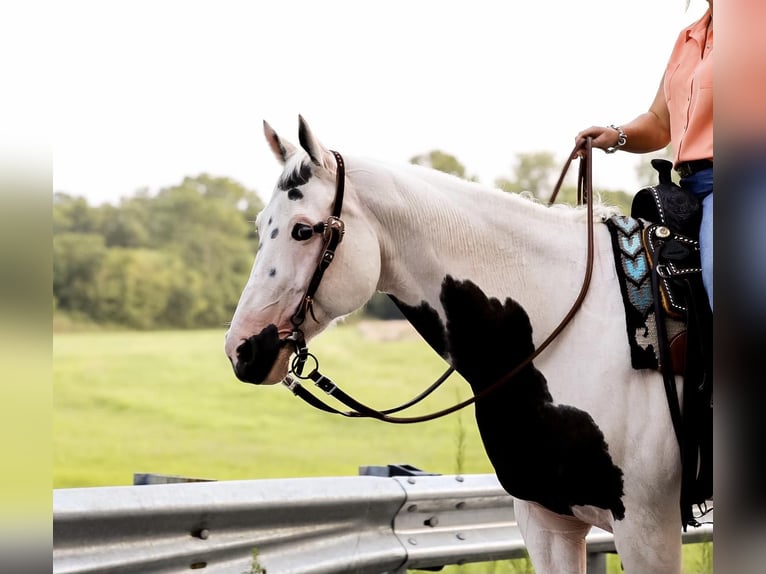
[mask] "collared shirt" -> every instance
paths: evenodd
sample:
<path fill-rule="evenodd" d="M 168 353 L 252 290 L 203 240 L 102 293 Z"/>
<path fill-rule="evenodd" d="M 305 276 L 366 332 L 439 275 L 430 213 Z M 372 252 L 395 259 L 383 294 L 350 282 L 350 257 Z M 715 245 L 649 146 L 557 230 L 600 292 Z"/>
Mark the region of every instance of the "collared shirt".
<path fill-rule="evenodd" d="M 699 20 L 681 32 L 676 42 L 665 72 L 663 87 L 670 118 L 671 143 L 675 154 L 675 163 L 704 159 L 713 159 L 713 30 L 710 9 Z"/>

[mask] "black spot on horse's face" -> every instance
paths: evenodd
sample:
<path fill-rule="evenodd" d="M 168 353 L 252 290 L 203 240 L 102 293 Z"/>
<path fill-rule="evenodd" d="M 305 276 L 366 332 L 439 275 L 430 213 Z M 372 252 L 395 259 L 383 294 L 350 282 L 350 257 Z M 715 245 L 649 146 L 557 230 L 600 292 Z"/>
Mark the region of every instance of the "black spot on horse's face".
<path fill-rule="evenodd" d="M 270 234 L 271 239 L 275 239 L 278 235 L 279 234 L 279 230 L 278 228 L 274 228 Z"/>
<path fill-rule="evenodd" d="M 503 487 L 513 496 L 537 502 L 558 513 L 571 514 L 573 505 L 590 505 L 611 510 L 617 520 L 624 517 L 622 470 L 612 462 L 603 434 L 589 414 L 572 406 L 554 404 L 544 375 L 530 363 L 511 380 L 475 404 L 476 419 L 487 454 Z M 499 380 L 533 352 L 532 325 L 526 312 L 515 300 L 490 298 L 473 282 L 456 280 L 448 275 L 442 283 L 440 299 L 446 321 L 445 327 L 434 308 L 424 302 L 416 308 L 397 303 L 405 315 L 438 353 L 448 357 L 455 368 L 470 383 L 475 395 Z"/>
<path fill-rule="evenodd" d="M 288 199 L 293 201 L 297 201 L 298 200 L 303 199 L 304 195 L 301 191 L 295 188 L 291 188 L 288 192 L 287 195 Z"/>

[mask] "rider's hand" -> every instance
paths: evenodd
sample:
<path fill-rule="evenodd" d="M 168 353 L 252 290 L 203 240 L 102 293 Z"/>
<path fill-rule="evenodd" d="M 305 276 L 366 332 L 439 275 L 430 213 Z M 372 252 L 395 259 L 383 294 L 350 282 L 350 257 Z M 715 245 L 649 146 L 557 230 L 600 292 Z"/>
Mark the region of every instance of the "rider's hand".
<path fill-rule="evenodd" d="M 618 131 L 614 128 L 599 126 L 592 126 L 578 133 L 575 139 L 578 151 L 576 153 L 577 157 L 583 157 L 585 141 L 587 137 L 592 137 L 592 147 L 605 150 L 616 145 L 618 141 L 619 135 Z"/>

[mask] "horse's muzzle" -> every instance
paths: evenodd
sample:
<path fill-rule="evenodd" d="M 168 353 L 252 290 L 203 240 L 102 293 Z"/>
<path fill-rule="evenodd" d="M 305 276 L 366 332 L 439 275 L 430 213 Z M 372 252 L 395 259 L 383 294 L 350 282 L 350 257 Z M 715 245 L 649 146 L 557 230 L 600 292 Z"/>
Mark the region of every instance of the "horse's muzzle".
<path fill-rule="evenodd" d="M 238 379 L 244 382 L 255 384 L 260 384 L 265 380 L 272 369 L 280 351 L 288 341 L 280 339 L 277 327 L 271 323 L 259 333 L 243 341 L 236 350 L 237 360 L 234 366 L 234 372 Z"/>

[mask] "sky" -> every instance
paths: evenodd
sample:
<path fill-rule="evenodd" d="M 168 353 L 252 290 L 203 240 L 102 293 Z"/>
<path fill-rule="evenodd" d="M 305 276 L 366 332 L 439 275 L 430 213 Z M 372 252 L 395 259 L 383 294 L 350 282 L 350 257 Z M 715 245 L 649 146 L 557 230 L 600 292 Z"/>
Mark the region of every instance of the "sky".
<path fill-rule="evenodd" d="M 405 164 L 414 155 L 437 149 L 453 155 L 484 184 L 511 173 L 516 154 L 550 150 L 563 166 L 578 131 L 591 125 L 622 124 L 648 109 L 679 30 L 706 11 L 706 0 L 657 0 L 526 0 L 389 0 L 382 2 L 328 0 L 232 1 L 166 0 L 115 2 L 73 0 L 57 4 L 51 22 L 53 103 L 50 138 L 53 157 L 53 190 L 87 197 L 91 204 L 114 203 L 144 187 L 153 192 L 200 173 L 231 177 L 268 199 L 281 170 L 262 136 L 264 119 L 285 139 L 297 143 L 297 118 L 301 113 L 320 142 L 343 153 Z M 622 153 L 607 156 L 598 150 L 594 156 L 595 187 L 634 189 L 636 156 Z"/>

